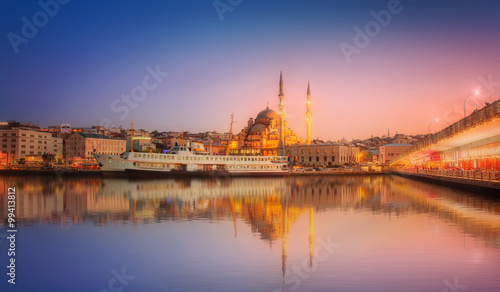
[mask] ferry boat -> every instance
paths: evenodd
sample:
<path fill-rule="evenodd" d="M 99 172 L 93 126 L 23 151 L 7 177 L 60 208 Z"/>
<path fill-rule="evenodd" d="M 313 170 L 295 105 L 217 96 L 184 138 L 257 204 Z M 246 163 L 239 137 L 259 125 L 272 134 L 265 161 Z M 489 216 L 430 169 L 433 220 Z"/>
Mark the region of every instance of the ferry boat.
<path fill-rule="evenodd" d="M 203 144 L 189 142 L 185 145 L 178 145 L 174 146 L 166 153 L 152 153 L 126 152 L 121 155 L 93 154 L 99 164 L 100 168 L 103 173 L 126 173 L 168 175 L 217 176 L 268 176 L 270 175 L 283 176 L 288 174 L 288 161 L 286 156 L 244 156 L 222 155 L 211 155 L 206 151 L 204 151 Z"/>

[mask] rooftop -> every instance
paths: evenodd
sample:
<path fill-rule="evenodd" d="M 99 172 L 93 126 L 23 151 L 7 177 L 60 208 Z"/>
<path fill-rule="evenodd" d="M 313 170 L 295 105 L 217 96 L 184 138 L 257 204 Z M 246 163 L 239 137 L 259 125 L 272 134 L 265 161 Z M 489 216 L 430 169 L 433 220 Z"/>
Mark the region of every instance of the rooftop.
<path fill-rule="evenodd" d="M 112 139 L 112 138 L 105 136 L 101 134 L 87 133 L 76 132 L 80 135 L 85 138 L 103 139 Z"/>
<path fill-rule="evenodd" d="M 390 147 L 405 146 L 413 146 L 412 144 L 402 143 L 394 143 L 390 144 L 380 146 L 382 147 L 386 147 L 388 146 Z"/>

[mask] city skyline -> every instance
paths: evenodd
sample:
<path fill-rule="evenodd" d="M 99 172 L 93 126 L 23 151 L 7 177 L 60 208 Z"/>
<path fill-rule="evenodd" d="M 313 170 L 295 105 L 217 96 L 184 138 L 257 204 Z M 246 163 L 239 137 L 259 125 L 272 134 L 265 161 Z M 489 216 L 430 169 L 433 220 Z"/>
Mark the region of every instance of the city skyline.
<path fill-rule="evenodd" d="M 2 11 L 4 41 L 0 42 L 0 58 L 3 62 L 1 88 L 5 100 L 0 112 L 1 119 L 40 123 L 43 127 L 68 123 L 73 126 L 112 125 L 128 128 L 132 119 L 137 128 L 199 132 L 209 130 L 228 132 L 231 112 L 235 115 L 234 133 L 266 106 L 278 111 L 278 71 L 283 70 L 286 121 L 301 138 L 306 138 L 306 113 L 307 83 L 311 86 L 312 118 L 312 139 L 336 140 L 344 138 L 364 139 L 390 133 L 425 134 L 433 119 L 432 130 L 440 130 L 462 117 L 465 97 L 477 89 L 481 94 L 467 106 L 468 114 L 477 106 L 498 99 L 499 70 L 494 61 L 500 46 L 496 33 L 500 4 L 493 1 L 442 1 L 436 4 L 419 1 L 358 1 L 342 2 L 318 1 L 306 4 L 300 1 L 278 1 L 271 3 L 260 1 L 219 1 L 125 3 L 116 1 L 97 3 L 34 1 L 30 3 L 8 3 L 9 8 Z M 136 92 L 137 101 L 122 97 Z"/>

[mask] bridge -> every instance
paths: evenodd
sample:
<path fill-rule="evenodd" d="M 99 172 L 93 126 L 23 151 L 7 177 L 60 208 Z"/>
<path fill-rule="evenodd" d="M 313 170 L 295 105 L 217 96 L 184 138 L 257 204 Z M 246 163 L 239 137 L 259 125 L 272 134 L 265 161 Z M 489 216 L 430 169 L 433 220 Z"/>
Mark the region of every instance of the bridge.
<path fill-rule="evenodd" d="M 391 162 L 391 168 L 394 172 L 413 176 L 417 176 L 451 182 L 487 187 L 500 188 L 500 99 L 476 111 L 451 125 L 430 136 L 404 152 Z"/>

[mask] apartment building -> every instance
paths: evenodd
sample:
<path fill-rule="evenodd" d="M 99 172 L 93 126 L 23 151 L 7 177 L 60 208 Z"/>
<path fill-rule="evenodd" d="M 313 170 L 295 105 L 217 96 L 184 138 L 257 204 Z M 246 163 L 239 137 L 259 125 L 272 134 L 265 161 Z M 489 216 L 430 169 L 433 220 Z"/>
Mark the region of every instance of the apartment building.
<path fill-rule="evenodd" d="M 44 154 L 53 154 L 56 159 L 63 159 L 63 138 L 57 136 L 57 133 L 43 132 L 38 125 L 23 123 L 12 121 L 0 122 L 0 157 L 2 157 L 4 161 L 0 162 L 2 164 L 11 164 L 29 156 L 41 156 Z"/>
<path fill-rule="evenodd" d="M 93 160 L 93 153 L 103 154 L 118 155 L 126 151 L 126 140 L 113 139 L 103 135 L 87 133 L 75 132 L 67 139 L 65 148 L 66 160 L 70 161 L 76 158 L 89 160 Z"/>

